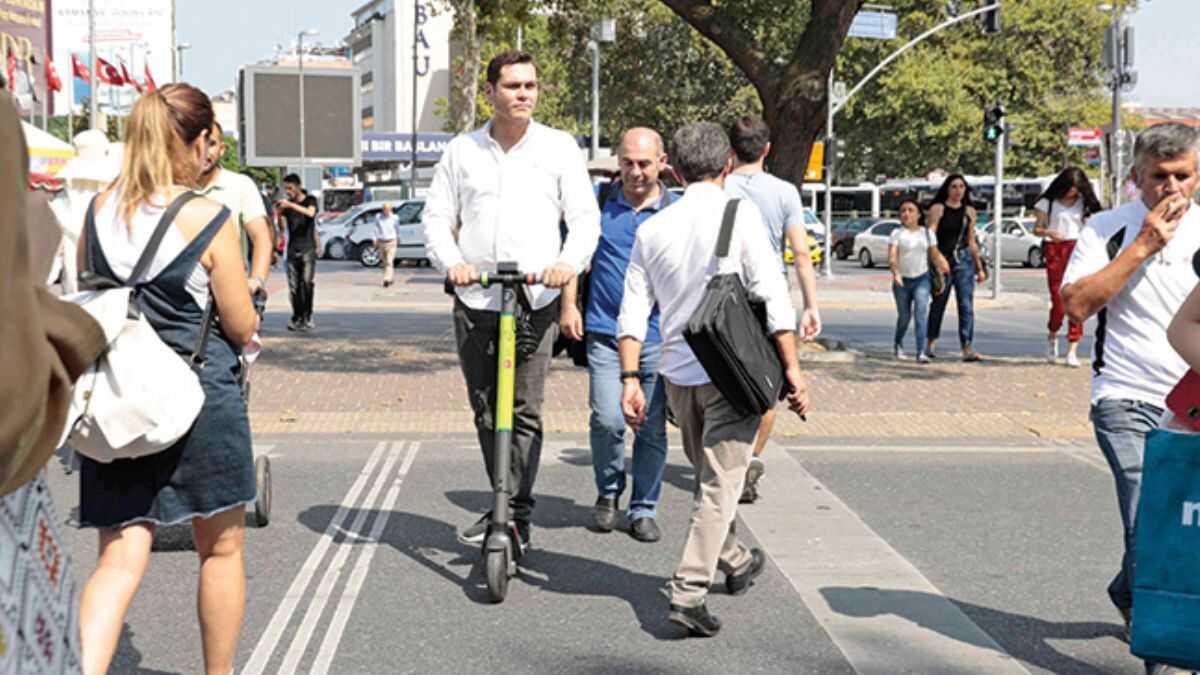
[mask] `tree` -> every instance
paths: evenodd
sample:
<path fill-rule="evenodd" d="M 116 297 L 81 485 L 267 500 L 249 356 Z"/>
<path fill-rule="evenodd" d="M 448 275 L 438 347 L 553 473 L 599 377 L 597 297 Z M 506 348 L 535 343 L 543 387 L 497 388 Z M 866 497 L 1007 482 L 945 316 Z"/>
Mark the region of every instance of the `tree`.
<path fill-rule="evenodd" d="M 762 105 L 764 118 L 772 130 L 772 151 L 769 160 L 775 173 L 798 184 L 802 182 L 813 141 L 824 127 L 827 101 L 826 81 L 854 17 L 863 0 L 811 0 L 799 2 L 780 0 L 660 0 L 681 18 L 720 48 L 754 86 Z"/>
<path fill-rule="evenodd" d="M 219 161 L 220 166 L 224 169 L 237 173 L 242 173 L 250 177 L 259 185 L 277 186 L 280 181 L 280 169 L 276 167 L 249 167 L 243 164 L 240 158 L 239 147 L 239 139 L 227 136 L 224 140 L 225 144 L 225 151 Z"/>

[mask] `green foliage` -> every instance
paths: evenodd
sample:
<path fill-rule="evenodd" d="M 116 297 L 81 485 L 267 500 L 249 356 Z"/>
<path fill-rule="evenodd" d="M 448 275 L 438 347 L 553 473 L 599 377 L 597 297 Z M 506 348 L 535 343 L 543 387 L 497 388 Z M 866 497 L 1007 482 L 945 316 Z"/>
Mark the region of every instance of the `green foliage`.
<path fill-rule="evenodd" d="M 219 161 L 220 166 L 226 170 L 247 175 L 259 185 L 265 185 L 276 186 L 280 184 L 281 174 L 279 167 L 248 167 L 242 163 L 239 154 L 239 140 L 228 136 L 224 139 L 225 145 L 225 150 Z"/>

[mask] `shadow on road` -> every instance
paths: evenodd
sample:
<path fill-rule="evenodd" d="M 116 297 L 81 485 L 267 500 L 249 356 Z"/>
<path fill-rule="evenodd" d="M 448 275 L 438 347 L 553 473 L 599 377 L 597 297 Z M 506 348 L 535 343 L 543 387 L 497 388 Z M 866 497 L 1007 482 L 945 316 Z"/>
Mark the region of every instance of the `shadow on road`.
<path fill-rule="evenodd" d="M 458 369 L 458 360 L 448 312 L 405 312 L 402 316 L 392 312 L 332 312 L 315 316 L 317 328 L 311 333 L 286 331 L 287 312 L 270 312 L 263 323 L 267 346 L 259 362 L 260 366 L 296 372 L 366 373 L 373 374 L 416 374 Z"/>
<path fill-rule="evenodd" d="M 1035 617 L 1011 613 L 925 592 L 869 587 L 825 587 L 820 592 L 834 611 L 851 617 L 870 617 L 890 614 L 904 618 L 918 625 L 964 643 L 987 649 L 992 646 L 976 640 L 974 635 L 947 633 L 945 625 L 931 624 L 926 618 L 938 614 L 937 608 L 931 606 L 947 600 L 956 606 L 1010 655 L 1021 661 L 1055 673 L 1096 673 L 1096 665 L 1075 659 L 1057 650 L 1050 644 L 1049 640 L 1087 640 L 1112 637 L 1120 640 L 1123 628 L 1113 623 L 1095 622 L 1053 622 Z"/>
<path fill-rule="evenodd" d="M 134 644 L 134 638 L 137 634 L 130 628 L 129 623 L 125 623 L 121 632 L 116 650 L 109 669 L 113 673 L 129 673 L 133 675 L 172 675 L 178 671 L 166 671 L 139 667 L 144 658 L 142 653 Z M 198 642 L 194 646 L 197 650 L 201 647 Z M 188 620 L 195 620 L 194 616 Z"/>

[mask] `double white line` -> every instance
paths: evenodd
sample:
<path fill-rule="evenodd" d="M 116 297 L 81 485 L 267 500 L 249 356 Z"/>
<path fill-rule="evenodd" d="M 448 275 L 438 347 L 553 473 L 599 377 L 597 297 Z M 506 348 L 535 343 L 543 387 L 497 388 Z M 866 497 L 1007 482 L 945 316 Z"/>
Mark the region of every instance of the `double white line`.
<path fill-rule="evenodd" d="M 325 570 L 281 665 L 275 672 L 286 674 L 296 673 L 329 600 L 353 549 L 357 546 L 361 552 L 345 586 L 309 673 L 327 674 L 377 547 L 398 498 L 400 488 L 419 450 L 420 443 L 391 443 L 381 471 L 375 471 L 390 444 L 380 443 L 375 449 L 292 583 L 255 648 L 242 675 L 260 675 L 264 672 L 299 604 L 305 597 L 310 583 L 319 569 Z M 390 476 L 391 483 L 368 533 L 365 529 L 367 519 Z M 362 503 L 355 507 L 360 495 L 374 474 L 375 480 Z M 395 466 L 406 446 L 407 450 L 397 473 L 392 476 Z M 331 545 L 334 549 L 332 560 L 321 566 Z M 345 534 L 340 542 L 333 544 L 339 532 Z"/>

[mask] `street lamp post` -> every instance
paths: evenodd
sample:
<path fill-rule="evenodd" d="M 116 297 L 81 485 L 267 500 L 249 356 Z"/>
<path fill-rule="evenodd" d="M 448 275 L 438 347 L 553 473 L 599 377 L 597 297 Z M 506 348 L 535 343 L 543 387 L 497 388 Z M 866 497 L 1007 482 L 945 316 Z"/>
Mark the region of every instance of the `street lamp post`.
<path fill-rule="evenodd" d="M 592 108 L 591 141 L 589 151 L 589 159 L 595 159 L 599 152 L 600 123 L 600 43 L 605 42 L 610 43 L 615 41 L 615 20 L 606 18 L 599 21 L 593 28 L 593 39 L 588 42 L 587 47 L 592 53 Z"/>
<path fill-rule="evenodd" d="M 95 0 L 89 0 L 88 7 L 88 19 L 89 63 L 89 120 L 91 129 L 99 129 L 98 112 L 96 62 L 97 57 L 95 43 Z M 72 87 L 74 77 L 72 77 Z"/>
<path fill-rule="evenodd" d="M 320 32 L 315 29 L 307 29 L 299 33 L 297 42 L 298 76 L 299 139 L 301 183 L 305 190 L 308 190 L 306 167 L 305 109 L 305 99 L 303 58 L 304 52 L 303 41 L 306 36 L 315 36 Z"/>
<path fill-rule="evenodd" d="M 184 71 L 183 66 L 183 52 L 193 46 L 187 42 L 183 42 L 176 46 L 177 57 L 176 60 L 176 69 L 174 81 L 178 82 L 182 81 Z"/>

